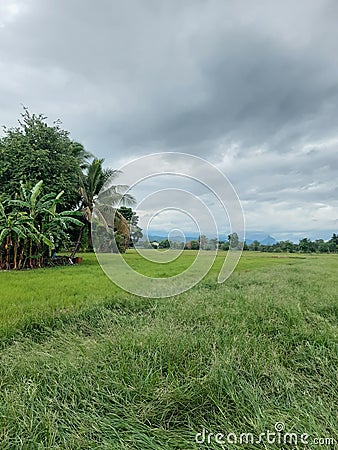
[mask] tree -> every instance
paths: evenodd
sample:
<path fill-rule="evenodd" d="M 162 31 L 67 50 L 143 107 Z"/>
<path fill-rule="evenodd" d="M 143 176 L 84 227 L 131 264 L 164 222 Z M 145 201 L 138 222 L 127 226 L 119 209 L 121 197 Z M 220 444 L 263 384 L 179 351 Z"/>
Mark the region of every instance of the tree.
<path fill-rule="evenodd" d="M 133 218 L 136 214 L 137 213 L 133 212 L 132 208 L 129 208 L 125 206 L 121 206 L 118 210 L 129 223 L 131 223 Z M 137 220 L 138 222 L 138 217 Z"/>
<path fill-rule="evenodd" d="M 228 235 L 229 245 L 230 249 L 237 249 L 239 244 L 239 238 L 237 233 L 235 232 L 233 233 Z"/>
<path fill-rule="evenodd" d="M 164 249 L 169 249 L 170 247 L 170 243 L 168 239 L 164 239 L 166 240 L 162 240 L 159 244 L 159 248 Z"/>
<path fill-rule="evenodd" d="M 72 142 L 71 143 L 71 150 L 72 154 L 76 159 L 81 169 L 84 170 L 89 166 L 89 160 L 95 157 L 94 156 L 94 155 L 87 151 L 81 143 L 74 141 Z"/>
<path fill-rule="evenodd" d="M 208 243 L 208 238 L 204 235 L 200 235 L 199 238 L 199 247 L 201 250 L 205 250 Z"/>
<path fill-rule="evenodd" d="M 304 238 L 299 241 L 299 249 L 300 251 L 305 253 L 309 253 L 313 251 L 313 244 L 311 240 L 307 238 Z"/>
<path fill-rule="evenodd" d="M 228 251 L 229 249 L 230 244 L 229 241 L 224 241 L 226 242 L 221 242 L 219 247 L 221 250 Z"/>
<path fill-rule="evenodd" d="M 43 182 L 39 181 L 31 190 L 27 190 L 21 182 L 20 187 L 20 199 L 16 199 L 6 198 L 0 205 L 0 240 L 1 268 L 12 269 L 10 268 L 19 269 L 23 267 L 40 267 L 45 264 L 45 259 L 51 256 L 51 249 L 56 246 L 58 242 L 64 242 L 68 239 L 67 231 L 71 225 L 78 226 L 82 224 L 76 218 L 77 213 L 73 211 L 67 211 L 57 212 L 57 207 L 63 194 L 62 190 L 56 197 L 52 194 L 41 195 L 43 190 Z"/>
<path fill-rule="evenodd" d="M 282 241 L 278 243 L 278 245 L 280 248 L 282 252 L 286 252 L 293 253 L 296 249 L 296 247 L 294 243 L 288 240 L 286 241 Z"/>
<path fill-rule="evenodd" d="M 11 263 L 13 263 L 15 269 L 20 268 L 22 260 L 21 256 L 19 262 L 17 260 L 18 249 L 22 239 L 26 239 L 30 232 L 30 218 L 23 214 L 14 213 L 6 211 L 4 204 L 0 203 L 0 254 L 1 252 L 0 268 L 8 270 L 11 268 Z M 5 265 L 3 259 L 3 254 L 5 257 Z M 11 250 L 13 250 L 13 255 L 11 255 Z"/>
<path fill-rule="evenodd" d="M 93 212 L 95 207 L 98 215 L 97 219 L 105 228 L 107 233 L 111 234 L 113 227 L 113 233 L 120 234 L 124 236 L 128 235 L 129 242 L 129 224 L 119 211 L 115 207 L 119 202 L 129 204 L 133 204 L 135 200 L 131 195 L 125 193 L 127 186 L 113 184 L 114 178 L 120 173 L 116 170 L 103 168 L 103 164 L 104 160 L 95 158 L 87 167 L 85 173 L 81 174 L 79 193 L 81 197 L 80 208 L 83 214 L 83 224 L 80 229 L 78 238 L 75 246 L 71 254 L 72 259 L 80 246 L 85 227 L 87 228 L 88 242 L 89 249 L 92 249 L 92 230 Z M 114 224 L 109 223 L 114 216 Z"/>
<path fill-rule="evenodd" d="M 334 232 L 331 238 L 328 242 L 328 247 L 330 252 L 336 253 L 338 248 L 338 235 L 335 233 Z"/>
<path fill-rule="evenodd" d="M 218 250 L 219 244 L 218 240 L 215 238 L 213 238 L 209 240 L 208 244 L 207 244 L 205 249 L 208 250 Z"/>
<path fill-rule="evenodd" d="M 319 239 L 315 241 L 316 247 L 316 251 L 318 251 L 320 253 L 328 253 L 330 244 L 325 242 L 323 239 Z"/>
<path fill-rule="evenodd" d="M 79 191 L 81 198 L 81 209 L 83 213 L 85 221 L 80 233 L 81 238 L 85 227 L 87 227 L 88 237 L 88 246 L 92 249 L 92 241 L 91 230 L 92 216 L 95 203 L 95 198 L 97 197 L 104 185 L 115 172 L 111 169 L 103 169 L 102 164 L 104 159 L 98 159 L 96 158 L 87 166 L 86 173 L 81 175 Z"/>
<path fill-rule="evenodd" d="M 260 242 L 256 240 L 255 240 L 248 246 L 249 250 L 256 251 L 258 251 L 260 247 Z"/>
<path fill-rule="evenodd" d="M 87 157 L 87 152 L 80 152 L 80 144 L 72 142 L 67 131 L 62 130 L 58 121 L 51 126 L 47 125 L 46 116 L 31 114 L 25 107 L 18 127 L 8 129 L 4 126 L 4 135 L 0 140 L 0 193 L 5 194 L 12 198 L 20 195 L 19 187 L 21 182 L 32 188 L 38 181 L 43 180 L 43 194 L 64 192 L 59 204 L 60 208 L 70 209 L 75 208 L 79 200 L 78 184 L 81 173 L 81 165 Z"/>
<path fill-rule="evenodd" d="M 190 243 L 190 246 L 189 246 L 191 250 L 199 250 L 200 246 L 200 245 L 198 240 L 191 240 Z M 189 243 L 189 242 L 187 243 L 188 245 Z"/>
<path fill-rule="evenodd" d="M 125 206 L 121 206 L 118 210 L 122 215 L 128 222 L 130 227 L 130 238 L 129 246 L 132 247 L 136 244 L 137 244 L 140 239 L 142 239 L 143 235 L 142 230 L 138 225 L 139 218 L 136 214 L 132 209 Z"/>

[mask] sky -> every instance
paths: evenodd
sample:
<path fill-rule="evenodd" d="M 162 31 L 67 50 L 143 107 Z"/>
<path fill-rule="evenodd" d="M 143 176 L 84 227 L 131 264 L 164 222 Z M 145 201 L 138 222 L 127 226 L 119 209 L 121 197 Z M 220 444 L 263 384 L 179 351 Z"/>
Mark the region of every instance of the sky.
<path fill-rule="evenodd" d="M 104 158 L 107 166 L 118 168 L 139 157 L 153 153 L 161 153 L 165 164 L 167 152 L 184 153 L 205 159 L 222 171 L 232 184 L 242 204 L 247 230 L 263 231 L 278 239 L 319 238 L 329 239 L 338 229 L 338 51 L 338 2 L 334 0 L 258 0 L 254 2 L 247 0 L 126 0 L 122 1 L 102 0 L 95 2 L 87 0 L 0 0 L 0 124 L 14 127 L 24 104 L 32 112 L 45 114 L 51 122 L 59 118 L 73 138 L 99 157 Z M 165 229 L 167 221 L 179 227 L 179 220 L 167 212 L 153 225 L 158 229 Z M 141 208 L 141 213 L 152 213 Z"/>

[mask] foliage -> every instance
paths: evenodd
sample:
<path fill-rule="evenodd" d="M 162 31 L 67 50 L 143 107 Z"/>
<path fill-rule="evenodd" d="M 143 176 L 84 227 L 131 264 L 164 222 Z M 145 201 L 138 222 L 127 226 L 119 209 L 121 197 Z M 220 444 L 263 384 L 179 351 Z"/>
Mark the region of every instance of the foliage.
<path fill-rule="evenodd" d="M 247 246 L 244 250 L 257 251 L 273 253 L 337 253 L 338 249 L 338 236 L 334 233 L 330 240 L 326 241 L 322 239 L 317 239 L 314 241 L 308 238 L 304 238 L 300 239 L 299 243 L 294 243 L 290 241 L 281 241 L 271 245 L 263 245 L 256 241 L 253 242 Z"/>
<path fill-rule="evenodd" d="M 101 245 L 97 249 L 97 251 L 125 251 L 130 238 L 129 224 L 115 206 L 120 203 L 133 204 L 135 199 L 129 194 L 125 193 L 127 186 L 113 184 L 115 179 L 119 172 L 116 170 L 103 168 L 103 159 L 95 159 L 86 167 L 86 171 L 81 175 L 79 191 L 81 197 L 80 208 L 83 214 L 84 222 L 80 230 L 78 240 L 71 256 L 74 256 L 81 242 L 83 231 L 87 227 L 88 245 L 89 249 L 93 249 L 92 236 L 92 229 L 94 206 L 96 209 L 96 221 L 104 228 L 97 228 L 100 232 L 100 236 L 99 240 Z M 118 244 L 117 248 L 114 242 L 114 239 Z"/>
<path fill-rule="evenodd" d="M 0 140 L 0 195 L 5 195 L 12 198 L 20 194 L 20 182 L 32 188 L 38 181 L 43 180 L 43 194 L 57 194 L 62 191 L 64 192 L 59 204 L 59 208 L 70 209 L 76 207 L 79 199 L 78 184 L 81 173 L 81 165 L 88 156 L 87 152 L 80 148 L 80 144 L 72 142 L 67 131 L 61 130 L 59 121 L 50 126 L 46 122 L 46 116 L 31 114 L 25 108 L 18 127 L 8 129 L 4 127 L 4 135 Z"/>
<path fill-rule="evenodd" d="M 136 214 L 132 209 L 125 206 L 121 206 L 118 210 L 127 221 L 128 221 L 130 229 L 130 241 L 128 247 L 132 247 L 138 243 L 140 239 L 142 239 L 143 235 L 142 230 L 138 225 L 139 218 Z"/>
<path fill-rule="evenodd" d="M 112 218 L 106 219 L 101 216 L 101 220 L 95 217 L 92 224 L 95 231 L 95 251 L 98 253 L 125 253 L 128 244 L 129 236 L 129 230 L 127 222 L 123 218 L 121 226 L 116 224 L 120 222 L 120 218 L 115 215 L 116 211 L 113 211 L 111 217 Z M 115 225 L 115 226 L 109 223 L 110 219 Z M 124 230 L 119 232 L 118 228 Z"/>
<path fill-rule="evenodd" d="M 228 238 L 230 246 L 231 249 L 235 249 L 239 248 L 239 238 L 237 233 L 235 231 L 228 236 Z"/>
<path fill-rule="evenodd" d="M 68 239 L 67 231 L 71 225 L 79 226 L 82 223 L 74 217 L 77 213 L 73 211 L 66 211 L 58 212 L 57 207 L 63 194 L 63 190 L 56 196 L 53 194 L 47 194 L 42 196 L 43 186 L 43 182 L 41 179 L 31 190 L 27 190 L 21 182 L 20 187 L 20 199 L 16 199 L 6 198 L 0 205 L 0 268 L 8 270 L 12 268 L 16 269 L 40 267 L 47 264 L 46 259 L 51 257 L 51 250 L 56 248 Z"/>
<path fill-rule="evenodd" d="M 230 244 L 227 240 L 226 242 L 220 242 L 219 249 L 221 250 L 228 251 L 230 246 Z"/>
<path fill-rule="evenodd" d="M 159 244 L 159 248 L 162 249 L 169 249 L 170 247 L 170 243 L 168 239 L 166 239 L 162 240 Z"/>
<path fill-rule="evenodd" d="M 185 247 L 185 249 L 192 250 L 199 250 L 200 246 L 200 244 L 198 240 L 192 240 L 188 242 L 187 243 Z"/>
<path fill-rule="evenodd" d="M 205 250 L 208 243 L 208 238 L 204 235 L 200 235 L 198 240 L 199 242 L 199 247 L 201 250 Z"/>
<path fill-rule="evenodd" d="M 326 241 L 319 239 L 312 241 L 308 238 L 301 239 L 298 244 L 290 241 L 281 241 L 271 245 L 263 245 L 257 239 L 249 244 L 239 241 L 237 233 L 234 232 L 235 236 L 233 241 L 234 249 L 243 247 L 243 251 L 250 251 L 272 253 L 338 253 L 338 235 L 334 233 L 330 240 Z M 184 247 L 185 250 L 214 250 L 218 249 L 224 251 L 228 251 L 230 247 L 230 241 L 233 235 L 229 235 L 227 241 L 219 241 L 215 238 L 209 239 L 203 235 L 197 240 L 188 241 L 184 246 L 183 242 L 177 242 L 169 240 L 169 244 L 164 244 L 173 249 L 181 249 Z M 151 248 L 151 244 L 146 240 L 142 240 L 141 245 L 145 248 Z M 165 248 L 160 241 L 159 246 Z"/>

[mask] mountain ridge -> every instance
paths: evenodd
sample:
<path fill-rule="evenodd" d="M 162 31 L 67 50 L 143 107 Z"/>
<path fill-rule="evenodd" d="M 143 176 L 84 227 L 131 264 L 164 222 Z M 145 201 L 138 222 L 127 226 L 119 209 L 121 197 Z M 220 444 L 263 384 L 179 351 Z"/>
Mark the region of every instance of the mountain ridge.
<path fill-rule="evenodd" d="M 263 245 L 271 245 L 276 244 L 277 240 L 267 232 L 259 231 L 250 231 L 246 233 L 245 242 L 249 245 L 256 240 Z M 151 241 L 157 241 L 159 242 L 168 238 L 169 233 L 163 230 L 149 230 L 148 235 L 144 234 L 142 241 L 148 240 Z M 185 242 L 198 239 L 199 233 L 189 232 L 185 236 Z M 184 237 L 180 234 L 176 235 L 170 235 L 170 240 L 174 242 L 184 242 Z M 224 241 L 228 240 L 228 235 L 224 234 L 219 234 L 219 241 Z M 213 234 L 205 234 L 208 239 L 213 239 L 217 237 Z"/>

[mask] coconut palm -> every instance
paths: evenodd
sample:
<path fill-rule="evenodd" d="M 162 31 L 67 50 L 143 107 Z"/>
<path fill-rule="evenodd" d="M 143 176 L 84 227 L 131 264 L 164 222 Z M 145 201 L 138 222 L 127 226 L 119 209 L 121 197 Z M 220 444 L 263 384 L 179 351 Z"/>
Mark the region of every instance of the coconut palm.
<path fill-rule="evenodd" d="M 81 169 L 83 170 L 87 168 L 89 165 L 89 159 L 93 159 L 94 155 L 87 151 L 81 143 L 74 141 L 73 140 L 70 147 L 73 155 L 77 160 Z"/>
<path fill-rule="evenodd" d="M 88 238 L 88 247 L 92 248 L 92 226 L 94 206 L 99 212 L 99 219 L 105 223 L 108 215 L 115 217 L 115 225 L 122 234 L 129 232 L 129 226 L 122 215 L 117 211 L 115 207 L 118 203 L 131 205 L 135 203 L 135 199 L 129 194 L 124 193 L 128 187 L 124 185 L 117 185 L 113 184 L 115 179 L 120 172 L 112 169 L 104 169 L 102 166 L 104 160 L 95 158 L 88 166 L 80 181 L 80 185 L 79 192 L 81 196 L 81 203 L 80 208 L 83 214 L 84 222 L 79 233 L 78 239 L 70 257 L 73 258 L 81 242 L 84 230 L 87 228 Z"/>

